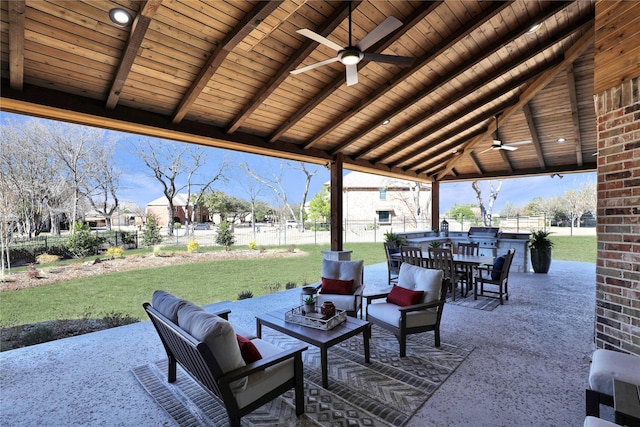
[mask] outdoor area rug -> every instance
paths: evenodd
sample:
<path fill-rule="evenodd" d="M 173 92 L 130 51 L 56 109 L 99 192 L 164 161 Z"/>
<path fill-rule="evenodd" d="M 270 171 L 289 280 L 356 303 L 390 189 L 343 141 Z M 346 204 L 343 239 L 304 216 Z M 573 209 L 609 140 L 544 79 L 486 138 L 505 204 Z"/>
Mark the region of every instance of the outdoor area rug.
<path fill-rule="evenodd" d="M 484 297 L 479 295 L 477 300 L 474 300 L 473 291 L 469 291 L 466 297 L 463 297 L 461 293 L 460 286 L 458 286 L 456 290 L 456 297 L 453 301 L 450 295 L 447 296 L 446 303 L 451 304 L 457 305 L 469 308 L 479 309 L 481 310 L 492 311 L 500 305 L 498 299 Z"/>
<path fill-rule="evenodd" d="M 241 419 L 243 426 L 294 426 L 298 427 L 317 426 L 403 426 L 457 368 L 472 351 L 472 347 L 450 342 L 442 342 L 439 349 L 434 347 L 432 332 L 408 336 L 407 357 L 400 359 L 398 343 L 395 337 L 374 325 L 370 343 L 371 363 L 365 363 L 362 336 L 354 337 L 329 349 L 329 390 L 321 387 L 320 350 L 310 344 L 308 350 L 303 353 L 305 385 L 305 414 L 296 418 L 293 389 Z M 181 426 L 228 426 L 228 418 L 220 400 L 208 392 L 179 367 L 176 383 L 170 384 L 166 381 L 167 361 L 163 360 L 155 363 L 134 368 L 133 373 L 144 388 L 169 415 Z M 297 340 L 265 327 L 263 331 L 263 338 L 283 348 L 299 344 Z"/>

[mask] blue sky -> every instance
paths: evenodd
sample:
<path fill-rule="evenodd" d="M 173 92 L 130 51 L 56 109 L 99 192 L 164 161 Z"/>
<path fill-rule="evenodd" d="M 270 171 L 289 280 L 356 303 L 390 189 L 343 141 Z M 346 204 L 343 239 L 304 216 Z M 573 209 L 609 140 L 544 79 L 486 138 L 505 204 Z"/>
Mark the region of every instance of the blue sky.
<path fill-rule="evenodd" d="M 154 142 L 154 138 L 108 131 L 108 135 L 116 139 L 116 160 L 122 172 L 120 196 L 121 200 L 131 201 L 142 207 L 149 202 L 162 196 L 162 187 L 142 161 L 135 153 L 137 146 L 145 146 L 147 141 Z M 596 182 L 596 173 L 580 173 L 578 174 L 566 174 L 563 179 L 553 178 L 549 175 L 521 178 L 505 179 L 493 209 L 497 214 L 508 201 L 517 206 L 523 206 L 536 197 L 547 198 L 563 194 L 567 190 L 580 188 L 590 182 Z M 206 155 L 208 159 L 207 167 L 200 169 L 216 171 L 223 160 L 229 165 L 227 175 L 229 179 L 225 182 L 216 183 L 213 188 L 245 199 L 249 198 L 245 183 L 250 179 L 245 172 L 240 169 L 239 164 L 246 163 L 264 177 L 280 173 L 283 160 L 221 149 L 207 148 Z M 470 182 L 440 184 L 440 211 L 445 212 L 454 204 L 476 203 L 476 197 Z M 290 203 L 295 204 L 301 201 L 305 178 L 301 171 L 284 168 L 282 172 L 283 181 Z M 321 190 L 322 184 L 330 180 L 329 170 L 319 165 L 310 164 L 309 169 L 318 170 L 311 183 L 308 200 Z M 0 122 L 4 125 L 7 119 L 20 121 L 32 119 L 0 111 Z M 259 195 L 262 200 L 274 202 L 273 191 L 265 188 Z M 489 193 L 489 184 L 485 181 L 480 181 L 483 197 L 486 204 Z M 182 144 L 177 142 L 169 142 L 175 144 Z"/>

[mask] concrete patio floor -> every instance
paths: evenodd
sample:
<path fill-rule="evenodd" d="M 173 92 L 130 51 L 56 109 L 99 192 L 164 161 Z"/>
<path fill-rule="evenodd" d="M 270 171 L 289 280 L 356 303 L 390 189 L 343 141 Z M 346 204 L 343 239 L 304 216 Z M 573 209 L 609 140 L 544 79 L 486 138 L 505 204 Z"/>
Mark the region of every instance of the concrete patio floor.
<path fill-rule="evenodd" d="M 442 340 L 470 344 L 475 348 L 467 359 L 434 394 L 410 421 L 408 426 L 582 426 L 584 418 L 584 395 L 591 355 L 594 350 L 595 264 L 553 260 L 549 274 L 510 273 L 510 301 L 490 312 L 448 304 L 443 312 Z M 164 358 L 164 350 L 150 322 L 139 323 L 6 352 L 0 353 L 0 426 L 175 426 L 174 422 L 143 389 L 131 373 L 132 368 Z M 253 299 L 215 304 L 215 308 L 227 307 L 232 310 L 229 320 L 255 331 L 254 314 L 262 311 L 290 307 L 299 301 L 299 288 Z M 365 268 L 365 283 L 372 287 L 384 287 L 386 280 L 386 264 L 377 264 Z M 603 411 L 603 417 L 612 417 L 610 411 Z"/>

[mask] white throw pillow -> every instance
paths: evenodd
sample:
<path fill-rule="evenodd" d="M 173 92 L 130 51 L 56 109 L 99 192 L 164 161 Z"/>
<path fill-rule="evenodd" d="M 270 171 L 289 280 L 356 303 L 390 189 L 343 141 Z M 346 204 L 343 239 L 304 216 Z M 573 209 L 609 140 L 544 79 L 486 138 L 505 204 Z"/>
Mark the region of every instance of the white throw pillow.
<path fill-rule="evenodd" d="M 362 277 L 364 265 L 364 260 L 354 261 L 339 261 L 323 259 L 322 268 L 322 277 L 333 279 L 348 280 L 354 280 L 352 292 L 355 292 L 362 284 Z"/>
<path fill-rule="evenodd" d="M 209 313 L 196 306 L 186 304 L 181 306 L 178 312 L 178 325 L 196 339 L 205 343 L 208 347 L 224 373 L 228 372 L 246 365 L 242 357 L 237 340 L 235 331 L 230 322 L 214 314 Z M 231 383 L 231 390 L 236 393 L 243 390 L 246 386 L 247 380 L 248 379 L 244 378 Z"/>
<path fill-rule="evenodd" d="M 440 292 L 442 281 L 443 271 L 438 269 L 428 269 L 406 263 L 402 263 L 399 274 L 398 285 L 411 290 L 420 291 L 424 291 L 423 303 L 433 302 L 438 300 L 440 296 Z"/>

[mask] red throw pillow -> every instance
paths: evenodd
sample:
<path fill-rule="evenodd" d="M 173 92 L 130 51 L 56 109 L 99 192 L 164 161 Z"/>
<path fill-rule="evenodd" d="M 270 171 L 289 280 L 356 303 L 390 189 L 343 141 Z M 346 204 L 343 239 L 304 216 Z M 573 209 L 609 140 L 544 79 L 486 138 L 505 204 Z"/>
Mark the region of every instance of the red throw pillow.
<path fill-rule="evenodd" d="M 325 294 L 335 294 L 348 295 L 352 294 L 352 289 L 354 280 L 345 280 L 333 279 L 322 277 L 322 283 L 320 293 Z"/>
<path fill-rule="evenodd" d="M 252 341 L 240 335 L 236 334 L 237 339 L 241 354 L 246 364 L 250 364 L 251 363 L 262 359 L 260 352 Z"/>
<path fill-rule="evenodd" d="M 415 291 L 405 288 L 401 286 L 394 285 L 391 291 L 387 297 L 387 302 L 400 306 L 408 306 L 418 304 L 422 301 L 424 291 Z"/>

